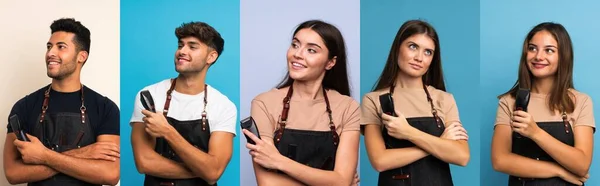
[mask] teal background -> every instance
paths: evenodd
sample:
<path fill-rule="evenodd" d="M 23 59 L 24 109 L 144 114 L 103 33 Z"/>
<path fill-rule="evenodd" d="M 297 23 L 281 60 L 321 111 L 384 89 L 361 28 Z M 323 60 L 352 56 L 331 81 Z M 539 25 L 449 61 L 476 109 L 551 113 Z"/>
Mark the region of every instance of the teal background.
<path fill-rule="evenodd" d="M 600 5 L 598 1 L 582 1 L 572 2 L 552 0 L 548 1 L 535 0 L 531 1 L 506 0 L 501 1 L 483 0 L 481 4 L 480 30 L 481 34 L 481 66 L 480 88 L 481 102 L 481 155 L 482 159 L 481 166 L 481 185 L 502 186 L 507 185 L 508 179 L 507 175 L 493 170 L 491 163 L 491 141 L 498 103 L 496 96 L 509 90 L 517 80 L 517 73 L 523 42 L 528 32 L 536 25 L 542 22 L 550 21 L 562 24 L 568 31 L 574 47 L 574 65 L 573 78 L 576 89 L 587 94 L 592 98 L 594 105 L 599 105 L 600 88 L 596 80 L 597 70 L 600 66 L 597 62 L 598 55 L 597 46 L 600 41 L 597 32 L 600 28 L 600 24 L 595 20 L 600 17 L 600 13 L 597 9 Z M 597 137 L 595 141 L 594 156 L 590 171 L 591 178 L 587 181 L 585 185 L 600 185 L 600 181 L 597 177 L 600 172 L 597 159 L 600 141 Z M 597 122 L 600 114 L 597 108 L 594 113 Z"/>
<path fill-rule="evenodd" d="M 465 186 L 475 186 L 480 184 L 479 174 L 480 168 L 480 131 L 479 74 L 479 1 L 475 0 L 447 1 L 438 0 L 428 1 L 395 1 L 391 0 L 379 1 L 361 0 L 361 96 L 370 92 L 381 72 L 390 50 L 391 45 L 398 30 L 405 21 L 412 19 L 421 19 L 431 23 L 438 33 L 440 41 L 443 69 L 447 91 L 453 94 L 459 109 L 461 121 L 469 133 L 469 144 L 471 155 L 470 161 L 466 167 L 451 166 L 454 185 Z M 378 173 L 371 167 L 364 145 L 365 140 L 361 139 L 360 161 L 361 185 L 377 185 Z"/>
<path fill-rule="evenodd" d="M 217 89 L 231 100 L 239 109 L 240 81 L 239 56 L 240 51 L 239 14 L 239 0 L 221 1 L 143 1 L 121 0 L 121 107 L 121 185 L 143 185 L 144 175 L 138 173 L 135 166 L 130 139 L 131 128 L 129 122 L 132 112 L 135 97 L 138 91 L 147 86 L 168 78 L 172 78 L 177 76 L 174 65 L 174 57 L 177 46 L 177 39 L 174 34 L 174 30 L 184 22 L 197 21 L 206 22 L 217 30 L 225 40 L 224 50 L 216 63 L 209 70 L 207 76 L 207 83 Z M 238 138 L 240 133 L 239 128 L 237 130 L 238 135 L 234 140 L 233 155 L 224 173 L 217 183 L 220 185 L 239 185 L 239 142 Z"/>

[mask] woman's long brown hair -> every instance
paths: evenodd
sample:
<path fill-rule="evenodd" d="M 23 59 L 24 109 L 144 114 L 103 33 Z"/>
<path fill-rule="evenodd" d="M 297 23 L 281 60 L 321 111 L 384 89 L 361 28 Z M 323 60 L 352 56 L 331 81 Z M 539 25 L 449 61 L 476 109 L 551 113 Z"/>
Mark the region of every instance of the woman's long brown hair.
<path fill-rule="evenodd" d="M 573 74 L 573 49 L 571 40 L 569 35 L 565 28 L 561 24 L 549 22 L 544 22 L 534 27 L 528 34 L 523 43 L 523 47 L 518 72 L 519 72 L 517 81 L 509 91 L 497 97 L 499 98 L 506 95 L 510 95 L 516 98 L 516 93 L 520 87 L 530 89 L 535 82 L 535 78 L 528 68 L 527 55 L 529 43 L 535 34 L 542 31 L 549 31 L 557 42 L 559 60 L 557 70 L 551 92 L 549 95 L 549 99 L 548 106 L 551 111 L 557 110 L 562 112 L 573 113 L 575 105 L 573 98 L 575 97 L 569 91 L 569 89 L 574 89 L 572 74 Z"/>
<path fill-rule="evenodd" d="M 441 90 L 446 91 L 443 76 L 441 60 L 441 53 L 438 35 L 434 28 L 426 22 L 419 20 L 409 20 L 402 25 L 398 31 L 390 50 L 386 64 L 378 80 L 377 81 L 373 90 L 379 90 L 394 85 L 400 71 L 398 63 L 399 53 L 402 42 L 413 35 L 420 34 L 424 34 L 433 40 L 435 47 L 433 58 L 428 70 L 422 77 L 423 85 L 429 85 Z"/>

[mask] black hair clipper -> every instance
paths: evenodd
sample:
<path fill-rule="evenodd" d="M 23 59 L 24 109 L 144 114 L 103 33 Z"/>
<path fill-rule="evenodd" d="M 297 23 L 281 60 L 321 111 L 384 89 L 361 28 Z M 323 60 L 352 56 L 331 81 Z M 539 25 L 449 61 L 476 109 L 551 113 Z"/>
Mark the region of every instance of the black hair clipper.
<path fill-rule="evenodd" d="M 156 112 L 156 111 L 153 99 L 149 91 L 148 90 L 144 90 L 140 92 L 140 100 L 142 104 L 145 109 L 150 111 L 152 112 Z"/>
<path fill-rule="evenodd" d="M 387 94 L 380 95 L 379 98 L 380 103 L 382 108 L 382 112 L 392 116 L 397 116 L 397 114 L 395 112 L 394 105 L 392 97 L 390 93 L 385 93 Z"/>
<path fill-rule="evenodd" d="M 515 110 L 521 110 L 527 112 L 527 108 L 529 103 L 530 97 L 530 91 L 531 90 L 527 89 L 520 88 L 517 92 L 516 97 Z"/>
<path fill-rule="evenodd" d="M 240 121 L 242 130 L 243 129 L 245 129 L 249 131 L 260 139 L 260 135 L 257 127 L 252 117 L 248 117 Z M 245 136 L 246 138 L 248 143 L 252 144 L 256 144 L 255 142 L 246 135 Z"/>
<path fill-rule="evenodd" d="M 527 112 L 527 108 L 529 103 L 530 97 L 530 91 L 529 89 L 519 88 L 516 94 L 515 103 L 515 109 L 516 111 L 519 110 L 526 112 Z M 522 138 L 522 135 L 518 134 L 519 133 L 514 132 L 514 136 L 515 134 L 517 138 Z"/>
<path fill-rule="evenodd" d="M 10 116 L 9 121 L 11 127 L 13 132 L 14 132 L 17 137 L 18 140 L 23 141 L 30 141 L 25 133 L 21 128 L 19 120 L 17 115 L 16 114 L 12 116 Z"/>

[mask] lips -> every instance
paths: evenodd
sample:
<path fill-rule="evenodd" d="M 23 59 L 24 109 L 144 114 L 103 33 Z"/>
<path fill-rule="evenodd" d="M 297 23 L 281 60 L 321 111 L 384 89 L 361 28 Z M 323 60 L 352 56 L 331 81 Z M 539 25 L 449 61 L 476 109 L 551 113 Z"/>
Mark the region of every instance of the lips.
<path fill-rule="evenodd" d="M 291 65 L 293 69 L 298 69 L 296 70 L 307 68 L 307 66 L 298 62 L 291 62 Z"/>
<path fill-rule="evenodd" d="M 47 67 L 55 67 L 60 65 L 61 63 L 61 62 L 54 60 L 48 60 L 47 62 L 46 60 Z"/>
<path fill-rule="evenodd" d="M 411 67 L 412 68 L 416 70 L 419 70 L 423 68 L 422 66 L 414 63 L 409 63 L 409 64 Z"/>
<path fill-rule="evenodd" d="M 185 58 L 177 58 L 177 62 L 182 62 L 180 63 L 186 62 L 190 62 L 190 60 Z"/>
<path fill-rule="evenodd" d="M 550 65 L 549 64 L 539 63 L 532 63 L 532 67 L 536 69 L 541 69 L 546 67 Z"/>

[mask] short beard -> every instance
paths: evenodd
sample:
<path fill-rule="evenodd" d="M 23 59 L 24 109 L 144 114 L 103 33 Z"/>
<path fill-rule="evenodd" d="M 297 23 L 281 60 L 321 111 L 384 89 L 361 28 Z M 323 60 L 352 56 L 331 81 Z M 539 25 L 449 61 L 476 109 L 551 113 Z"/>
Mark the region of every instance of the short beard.
<path fill-rule="evenodd" d="M 76 57 L 74 57 L 70 63 L 62 63 L 58 73 L 54 75 L 47 71 L 47 76 L 53 79 L 60 80 L 62 80 L 70 76 L 75 72 L 77 65 L 76 61 Z"/>

